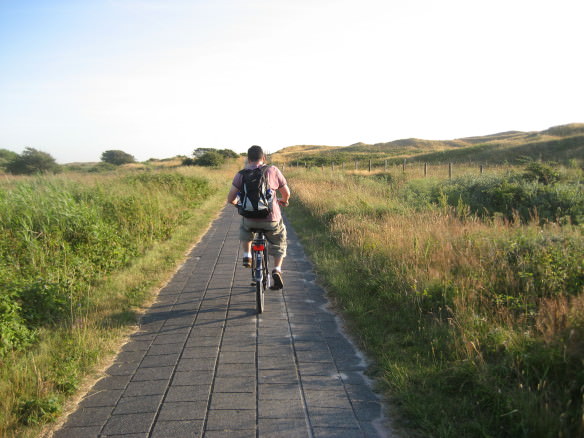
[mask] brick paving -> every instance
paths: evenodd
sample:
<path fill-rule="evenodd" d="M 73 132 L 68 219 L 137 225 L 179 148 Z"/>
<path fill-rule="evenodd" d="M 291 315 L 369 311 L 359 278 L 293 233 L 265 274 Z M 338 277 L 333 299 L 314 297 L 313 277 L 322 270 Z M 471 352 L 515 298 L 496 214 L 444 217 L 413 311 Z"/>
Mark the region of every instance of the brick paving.
<path fill-rule="evenodd" d="M 324 292 L 315 282 L 315 276 L 293 229 L 288 224 L 289 248 L 284 267 L 285 288 L 281 291 L 270 291 L 266 297 L 266 311 L 258 317 L 256 311 L 254 289 L 250 284 L 250 271 L 241 266 L 238 233 L 240 219 L 234 208 L 226 207 L 143 318 L 139 329 L 124 347 L 102 379 L 96 383 L 61 429 L 54 433 L 54 438 L 121 437 L 234 437 L 316 437 L 393 437 L 389 423 L 384 416 L 384 405 L 371 389 L 363 375 L 365 365 L 360 355 L 339 329 L 336 316 L 326 309 L 327 300 Z"/>

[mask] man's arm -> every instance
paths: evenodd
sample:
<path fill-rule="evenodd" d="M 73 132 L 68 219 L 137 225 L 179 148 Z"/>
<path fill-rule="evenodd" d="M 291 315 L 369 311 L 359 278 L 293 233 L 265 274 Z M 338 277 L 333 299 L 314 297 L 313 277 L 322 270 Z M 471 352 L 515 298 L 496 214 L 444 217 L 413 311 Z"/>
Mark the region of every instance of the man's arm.
<path fill-rule="evenodd" d="M 232 185 L 227 197 L 227 203 L 234 204 L 232 205 L 237 205 L 237 196 L 239 192 L 239 189 L 236 187 Z"/>
<path fill-rule="evenodd" d="M 281 198 L 278 202 L 282 205 L 286 206 L 290 197 L 290 191 L 289 186 L 285 185 L 281 187 L 278 190 L 281 196 Z"/>

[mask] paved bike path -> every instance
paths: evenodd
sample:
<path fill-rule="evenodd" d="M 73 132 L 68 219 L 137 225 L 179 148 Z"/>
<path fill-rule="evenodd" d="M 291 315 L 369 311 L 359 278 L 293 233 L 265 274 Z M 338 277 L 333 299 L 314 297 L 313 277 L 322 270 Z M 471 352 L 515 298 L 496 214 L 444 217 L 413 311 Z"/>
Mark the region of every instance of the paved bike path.
<path fill-rule="evenodd" d="M 336 317 L 326 309 L 327 301 L 324 291 L 314 282 L 315 276 L 293 229 L 288 225 L 289 245 L 284 267 L 285 288 L 281 291 L 268 291 L 266 298 L 266 313 L 256 315 L 255 289 L 250 286 L 250 271 L 241 266 L 238 233 L 240 219 L 234 208 L 226 207 L 166 287 L 161 290 L 157 300 L 141 320 L 140 328 L 123 348 L 106 374 L 83 399 L 75 412 L 70 415 L 63 427 L 54 434 L 55 438 L 132 437 L 283 437 L 393 437 L 383 415 L 384 407 L 363 376 L 366 363 L 339 329 Z"/>

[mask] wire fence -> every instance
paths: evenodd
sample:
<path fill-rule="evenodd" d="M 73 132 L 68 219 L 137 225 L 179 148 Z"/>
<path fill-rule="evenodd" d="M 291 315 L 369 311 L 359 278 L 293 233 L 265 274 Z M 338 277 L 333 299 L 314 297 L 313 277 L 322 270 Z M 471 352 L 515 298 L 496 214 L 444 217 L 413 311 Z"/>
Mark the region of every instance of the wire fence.
<path fill-rule="evenodd" d="M 377 174 L 384 173 L 401 174 L 412 177 L 429 177 L 446 178 L 451 179 L 456 176 L 472 174 L 479 175 L 486 173 L 498 173 L 503 170 L 507 170 L 514 166 L 506 164 L 489 164 L 469 162 L 461 163 L 447 162 L 449 163 L 437 163 L 419 162 L 415 161 L 409 162 L 406 160 L 400 163 L 391 162 L 386 161 L 381 163 L 370 160 L 354 160 L 344 162 L 332 163 L 325 165 L 315 165 L 308 162 L 301 161 L 283 162 L 282 163 L 274 162 L 270 163 L 280 168 L 283 172 L 289 170 L 305 171 L 338 172 L 361 174 Z"/>

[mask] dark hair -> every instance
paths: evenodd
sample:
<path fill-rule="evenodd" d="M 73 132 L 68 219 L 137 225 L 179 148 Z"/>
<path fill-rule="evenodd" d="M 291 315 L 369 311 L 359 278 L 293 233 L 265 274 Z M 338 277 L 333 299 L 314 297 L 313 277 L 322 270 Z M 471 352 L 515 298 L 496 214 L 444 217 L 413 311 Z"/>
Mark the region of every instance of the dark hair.
<path fill-rule="evenodd" d="M 252 145 L 248 150 L 247 154 L 248 156 L 248 160 L 252 162 L 256 162 L 263 158 L 264 157 L 264 153 L 261 147 L 256 145 Z"/>

